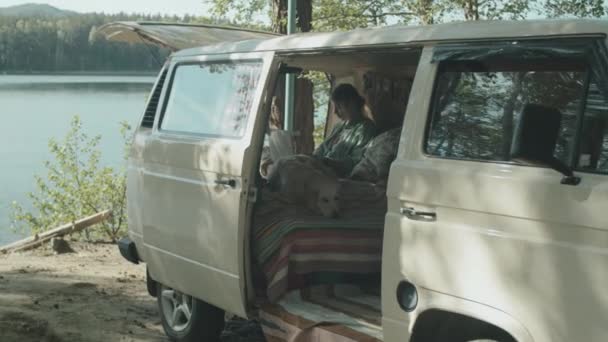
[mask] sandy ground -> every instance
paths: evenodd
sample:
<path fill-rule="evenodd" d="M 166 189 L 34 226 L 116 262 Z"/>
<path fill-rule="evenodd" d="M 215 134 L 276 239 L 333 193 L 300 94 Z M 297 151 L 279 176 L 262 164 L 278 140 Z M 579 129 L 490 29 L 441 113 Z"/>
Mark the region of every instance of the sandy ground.
<path fill-rule="evenodd" d="M 76 342 L 99 341 L 167 341 L 162 330 L 156 304 L 156 299 L 148 295 L 145 283 L 145 266 L 132 264 L 122 259 L 115 245 L 71 244 L 76 253 L 57 255 L 45 248 L 21 254 L 0 255 L 0 342 Z M 263 341 L 258 328 L 251 322 L 232 320 L 224 334 L 222 341 Z"/>

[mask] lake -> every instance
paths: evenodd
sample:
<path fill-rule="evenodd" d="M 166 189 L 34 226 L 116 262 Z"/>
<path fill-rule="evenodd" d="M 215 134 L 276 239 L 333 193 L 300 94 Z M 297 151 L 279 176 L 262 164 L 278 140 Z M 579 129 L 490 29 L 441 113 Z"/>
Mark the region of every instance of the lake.
<path fill-rule="evenodd" d="M 61 140 L 68 130 L 73 115 L 80 115 L 84 132 L 91 136 L 102 135 L 100 146 L 102 153 L 102 161 L 104 165 L 119 166 L 122 161 L 122 143 L 119 130 L 121 121 L 129 122 L 133 128 L 143 112 L 146 99 L 154 81 L 155 76 L 116 76 L 12 75 L 0 75 L 0 159 L 1 163 L 0 180 L 0 246 L 21 238 L 20 234 L 13 233 L 10 228 L 10 207 L 13 200 L 28 205 L 27 193 L 35 189 L 34 175 L 45 175 L 44 161 L 49 160 L 48 141 L 51 136 Z"/>

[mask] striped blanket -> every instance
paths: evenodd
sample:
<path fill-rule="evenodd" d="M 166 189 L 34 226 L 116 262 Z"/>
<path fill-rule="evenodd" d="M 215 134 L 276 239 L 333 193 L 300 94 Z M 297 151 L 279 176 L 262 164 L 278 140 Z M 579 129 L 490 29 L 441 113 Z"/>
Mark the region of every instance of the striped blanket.
<path fill-rule="evenodd" d="M 338 193 L 340 208 L 340 218 L 331 219 L 315 215 L 304 208 L 290 205 L 281 194 L 263 190 L 260 202 L 255 210 L 252 229 L 252 251 L 256 266 L 262 276 L 257 286 L 265 289 L 264 297 L 271 302 L 275 302 L 289 290 L 299 289 L 318 284 L 347 283 L 355 283 L 380 273 L 384 217 L 386 210 L 386 201 L 385 188 L 369 183 L 341 179 Z"/>
<path fill-rule="evenodd" d="M 382 340 L 381 316 L 380 298 L 379 293 L 375 293 L 349 285 L 323 285 L 301 290 L 290 291 L 277 304 L 264 304 L 259 311 L 259 319 L 267 342 L 306 341 L 351 342 L 355 341 L 378 342 Z"/>

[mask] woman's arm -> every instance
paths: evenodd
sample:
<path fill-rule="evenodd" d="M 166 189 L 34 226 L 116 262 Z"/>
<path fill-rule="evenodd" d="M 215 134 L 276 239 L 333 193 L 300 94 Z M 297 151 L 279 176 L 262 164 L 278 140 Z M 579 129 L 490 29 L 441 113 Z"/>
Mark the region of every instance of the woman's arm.
<path fill-rule="evenodd" d="M 376 129 L 375 125 L 372 121 L 366 120 L 359 125 L 353 133 L 353 143 L 349 153 L 348 154 L 345 159 L 347 168 L 346 166 L 347 173 L 350 173 L 356 164 L 360 162 L 362 159 L 368 144 L 376 135 Z"/>
<path fill-rule="evenodd" d="M 337 153 L 332 153 L 329 155 L 324 156 L 324 162 L 331 167 L 341 176 L 345 176 L 349 174 L 355 166 L 362 158 L 368 143 L 375 137 L 376 131 L 375 125 L 371 121 L 367 120 L 360 123 L 350 131 L 345 131 L 342 133 L 348 136 L 340 143 L 344 146 L 335 149 Z"/>
<path fill-rule="evenodd" d="M 319 146 L 314 150 L 313 155 L 314 156 L 322 159 L 326 157 L 330 154 L 331 150 L 329 145 L 336 135 L 339 135 L 342 130 L 344 126 L 343 123 L 337 123 L 339 124 L 335 125 L 331 132 Z"/>

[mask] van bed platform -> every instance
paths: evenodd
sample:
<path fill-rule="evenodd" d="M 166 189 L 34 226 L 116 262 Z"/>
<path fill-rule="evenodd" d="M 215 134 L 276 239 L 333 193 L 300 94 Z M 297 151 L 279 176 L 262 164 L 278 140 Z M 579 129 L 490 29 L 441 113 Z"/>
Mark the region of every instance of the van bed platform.
<path fill-rule="evenodd" d="M 321 285 L 310 288 L 288 292 L 277 304 L 263 304 L 259 311 L 259 319 L 267 342 L 292 341 L 296 342 L 317 341 L 340 342 L 354 341 L 377 342 L 382 341 L 381 314 L 380 294 L 375 291 L 364 291 L 354 285 Z"/>

